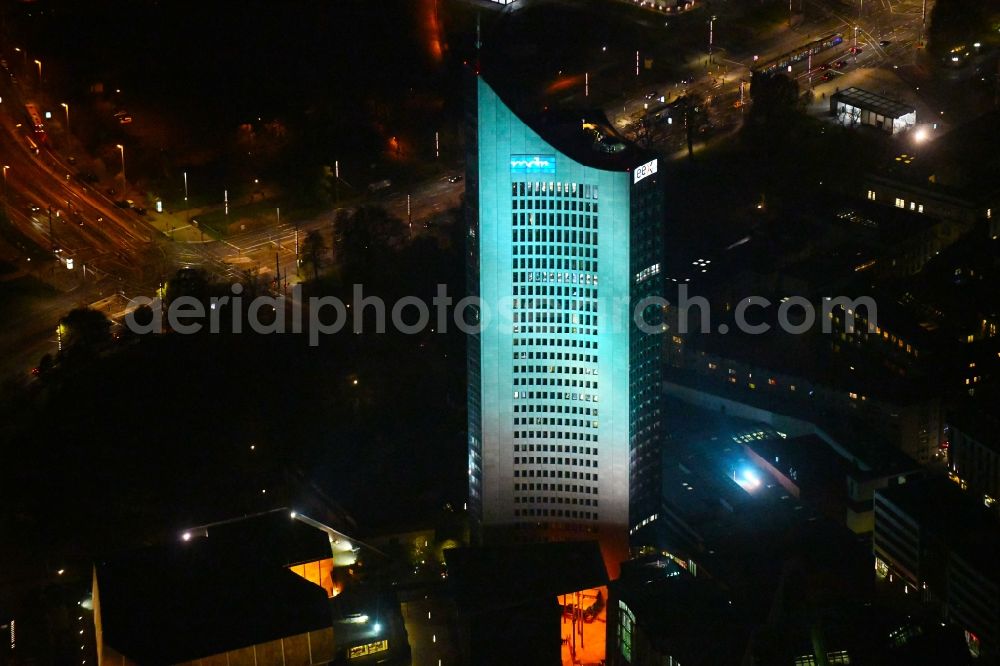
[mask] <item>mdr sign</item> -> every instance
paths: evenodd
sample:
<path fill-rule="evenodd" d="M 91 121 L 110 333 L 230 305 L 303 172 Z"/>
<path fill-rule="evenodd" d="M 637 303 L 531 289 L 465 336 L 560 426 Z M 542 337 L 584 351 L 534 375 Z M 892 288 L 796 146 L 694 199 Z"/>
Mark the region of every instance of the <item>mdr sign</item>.
<path fill-rule="evenodd" d="M 633 184 L 637 183 L 643 179 L 653 174 L 657 173 L 658 163 L 658 159 L 654 159 L 635 168 L 633 175 Z"/>

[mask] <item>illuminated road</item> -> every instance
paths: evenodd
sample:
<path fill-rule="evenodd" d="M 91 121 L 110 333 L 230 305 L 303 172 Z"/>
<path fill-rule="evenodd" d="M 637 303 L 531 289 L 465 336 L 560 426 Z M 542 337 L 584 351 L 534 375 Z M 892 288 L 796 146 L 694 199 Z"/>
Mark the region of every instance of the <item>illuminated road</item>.
<path fill-rule="evenodd" d="M 73 169 L 43 145 L 36 155 L 28 143 L 29 135 L 34 136 L 27 124 L 21 96 L 8 71 L 0 69 L 0 94 L 4 100 L 0 117 L 0 157 L 5 168 L 5 200 L 9 220 L 28 241 L 44 252 L 59 251 L 60 258 L 73 258 L 76 270 L 83 271 L 83 265 L 93 277 L 109 277 L 120 281 L 141 278 L 141 269 L 133 259 L 136 253 L 148 248 L 152 232 L 133 212 L 118 208 L 100 193 L 72 176 Z"/>
<path fill-rule="evenodd" d="M 685 155 L 686 132 L 679 116 L 672 125 L 660 124 L 646 134 L 641 129 L 641 118 L 664 105 L 647 97 L 648 92 L 662 95 L 668 104 L 684 94 L 706 100 L 709 121 L 715 136 L 726 135 L 742 123 L 740 81 L 749 82 L 752 67 L 769 61 L 827 35 L 838 32 L 843 38 L 842 44 L 815 55 L 810 63 L 807 58 L 793 65 L 790 75 L 798 81 L 801 90 L 812 89 L 817 96 L 833 94 L 846 74 L 877 69 L 895 70 L 915 62 L 922 31 L 921 4 L 918 0 L 874 0 L 853 6 L 819 0 L 807 0 L 808 20 L 792 28 L 780 28 L 771 36 L 759 40 L 741 53 L 729 51 L 724 43 L 716 42 L 710 64 L 707 52 L 695 53 L 688 58 L 685 70 L 689 83 L 670 81 L 634 89 L 634 85 L 625 80 L 622 84 L 633 87 L 629 98 L 609 104 L 604 111 L 622 135 L 678 157 Z M 750 88 L 745 85 L 743 99 L 748 102 Z M 839 70 L 832 65 L 842 59 L 846 64 Z M 860 46 L 860 53 L 850 54 L 851 46 Z M 858 77 L 851 76 L 856 86 Z M 703 137 L 695 135 L 699 143 Z"/>
<path fill-rule="evenodd" d="M 450 611 L 448 603 L 440 598 L 426 596 L 402 601 L 401 608 L 411 650 L 411 666 L 440 666 L 460 663 L 455 637 L 451 633 Z"/>
<path fill-rule="evenodd" d="M 331 247 L 333 222 L 340 208 L 334 208 L 311 219 L 293 223 L 284 221 L 261 229 L 248 230 L 219 240 L 175 244 L 174 255 L 181 266 L 200 267 L 222 279 L 237 279 L 246 271 L 259 272 L 263 275 L 273 276 L 279 264 L 282 275 L 290 283 L 296 282 L 295 250 L 297 234 L 300 244 L 310 231 L 317 230 L 322 234 L 328 251 Z M 409 194 L 409 212 L 414 224 L 406 230 L 409 236 L 415 238 L 431 231 L 424 223 L 434 220 L 459 204 L 464 188 L 464 182 L 450 183 L 447 175 L 415 186 Z M 400 191 L 374 196 L 365 204 L 382 206 L 394 217 L 407 224 L 407 193 Z"/>

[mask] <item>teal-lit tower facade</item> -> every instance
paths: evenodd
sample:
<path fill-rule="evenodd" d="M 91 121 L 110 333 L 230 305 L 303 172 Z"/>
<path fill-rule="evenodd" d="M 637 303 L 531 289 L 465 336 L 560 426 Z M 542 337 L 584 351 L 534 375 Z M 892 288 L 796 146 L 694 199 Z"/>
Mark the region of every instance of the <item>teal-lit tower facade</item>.
<path fill-rule="evenodd" d="M 644 307 L 647 296 L 662 296 L 663 191 L 657 157 L 615 138 L 606 126 L 580 119 L 565 123 L 548 118 L 529 123 L 512 110 L 480 75 L 469 77 L 467 113 L 467 277 L 469 292 L 481 305 L 471 313 L 480 329 L 469 337 L 468 397 L 469 419 L 468 446 L 469 503 L 474 522 L 486 540 L 549 540 L 597 538 L 612 566 L 625 557 L 630 517 L 630 492 L 646 482 L 636 475 L 637 463 L 658 448 L 661 384 L 662 311 L 655 304 Z M 644 313 L 642 328 L 634 319 L 637 308 Z"/>

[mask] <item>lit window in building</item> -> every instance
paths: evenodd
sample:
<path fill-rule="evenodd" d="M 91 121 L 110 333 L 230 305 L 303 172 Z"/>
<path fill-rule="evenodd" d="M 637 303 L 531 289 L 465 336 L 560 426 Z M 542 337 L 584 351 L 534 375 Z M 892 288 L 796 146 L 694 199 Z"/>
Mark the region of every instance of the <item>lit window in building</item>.
<path fill-rule="evenodd" d="M 905 208 L 905 201 L 901 198 L 896 197 L 895 202 L 896 207 L 901 208 Z"/>
<path fill-rule="evenodd" d="M 619 651 L 624 659 L 630 663 L 632 658 L 632 640 L 635 624 L 635 618 L 633 613 L 623 601 L 619 601 L 619 606 L 620 612 L 618 628 L 618 645 Z"/>
<path fill-rule="evenodd" d="M 835 665 L 850 664 L 851 662 L 849 654 L 846 650 L 827 652 L 827 663 L 831 665 Z"/>
<path fill-rule="evenodd" d="M 876 194 L 874 190 L 868 190 L 867 195 L 868 200 L 875 201 L 876 197 Z"/>

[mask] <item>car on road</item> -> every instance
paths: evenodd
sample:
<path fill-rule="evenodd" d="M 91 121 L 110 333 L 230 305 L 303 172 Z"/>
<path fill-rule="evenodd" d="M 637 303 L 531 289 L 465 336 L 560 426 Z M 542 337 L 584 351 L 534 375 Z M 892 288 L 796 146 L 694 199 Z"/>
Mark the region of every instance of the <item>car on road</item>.
<path fill-rule="evenodd" d="M 833 80 L 834 76 L 833 72 L 829 71 L 828 71 L 823 74 L 822 79 L 824 81 L 828 81 Z"/>
<path fill-rule="evenodd" d="M 838 60 L 834 65 L 836 69 L 843 69 L 847 64 L 848 63 L 844 60 Z"/>
<path fill-rule="evenodd" d="M 658 92 L 654 91 L 650 91 L 645 95 L 645 99 L 648 100 L 652 100 L 659 96 Z"/>
<path fill-rule="evenodd" d="M 451 183 L 457 183 L 462 181 L 464 176 L 460 175 L 455 175 L 448 178 L 448 182 Z"/>
<path fill-rule="evenodd" d="M 37 213 L 41 211 L 40 207 L 34 204 L 30 204 L 29 206 L 29 210 L 31 214 Z"/>
<path fill-rule="evenodd" d="M 889 40 L 879 40 L 879 45 L 884 48 L 885 47 L 889 46 L 892 42 Z"/>
<path fill-rule="evenodd" d="M 383 179 L 369 184 L 368 187 L 369 192 L 374 193 L 387 188 L 391 187 L 392 181 L 388 179 Z"/>
<path fill-rule="evenodd" d="M 820 71 L 821 70 L 826 70 L 830 68 L 831 67 L 831 63 L 824 63 L 819 66 Z"/>
<path fill-rule="evenodd" d="M 694 77 L 689 75 L 685 77 L 680 80 L 680 83 L 686 85 L 693 83 L 694 79 Z"/>
<path fill-rule="evenodd" d="M 862 46 L 854 46 L 849 49 L 850 53 L 855 55 L 860 53 L 864 50 Z"/>

